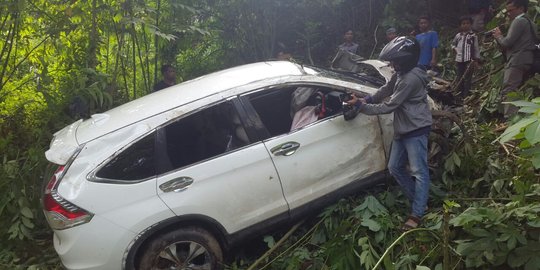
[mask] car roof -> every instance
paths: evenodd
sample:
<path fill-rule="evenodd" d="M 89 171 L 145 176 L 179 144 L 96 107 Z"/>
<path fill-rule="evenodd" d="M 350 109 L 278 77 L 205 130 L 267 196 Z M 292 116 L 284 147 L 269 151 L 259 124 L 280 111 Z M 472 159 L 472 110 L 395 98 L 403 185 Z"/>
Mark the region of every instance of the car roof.
<path fill-rule="evenodd" d="M 300 76 L 305 74 L 302 66 L 288 61 L 267 61 L 239 66 L 216 72 L 196 78 L 144 96 L 100 114 L 96 114 L 82 122 L 77 129 L 77 142 L 81 144 L 126 126 L 147 118 L 183 105 L 202 98 L 234 88 L 254 82 L 278 77 L 289 76 Z"/>

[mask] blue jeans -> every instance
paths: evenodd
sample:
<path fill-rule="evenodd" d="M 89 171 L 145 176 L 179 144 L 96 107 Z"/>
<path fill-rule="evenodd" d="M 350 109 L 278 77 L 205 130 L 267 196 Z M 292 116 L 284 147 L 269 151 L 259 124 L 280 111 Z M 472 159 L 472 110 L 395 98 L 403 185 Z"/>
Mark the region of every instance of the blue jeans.
<path fill-rule="evenodd" d="M 427 153 L 428 134 L 425 134 L 408 138 L 394 139 L 392 144 L 388 168 L 391 174 L 402 188 L 404 193 L 412 205 L 412 215 L 421 218 L 424 214 L 429 196 L 430 182 Z M 406 167 L 408 163 L 409 168 Z"/>

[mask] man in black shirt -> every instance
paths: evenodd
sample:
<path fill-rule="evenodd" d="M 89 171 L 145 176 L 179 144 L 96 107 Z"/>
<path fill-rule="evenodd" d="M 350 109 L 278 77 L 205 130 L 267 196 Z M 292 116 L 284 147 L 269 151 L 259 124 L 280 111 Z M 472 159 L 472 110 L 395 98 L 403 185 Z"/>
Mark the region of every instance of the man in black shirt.
<path fill-rule="evenodd" d="M 154 85 L 153 90 L 155 92 L 174 85 L 176 84 L 176 73 L 174 67 L 168 64 L 166 64 L 161 67 L 161 71 L 163 78 L 163 79 Z"/>

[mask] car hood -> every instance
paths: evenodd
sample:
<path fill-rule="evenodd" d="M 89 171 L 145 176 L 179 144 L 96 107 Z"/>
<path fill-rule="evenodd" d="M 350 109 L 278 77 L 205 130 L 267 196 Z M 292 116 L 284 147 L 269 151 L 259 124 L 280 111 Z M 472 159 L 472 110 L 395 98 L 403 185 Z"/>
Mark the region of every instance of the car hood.
<path fill-rule="evenodd" d="M 392 76 L 394 72 L 393 70 L 387 62 L 380 61 L 380 60 L 371 59 L 369 60 L 365 60 L 361 62 L 372 66 L 378 70 L 379 72 L 386 80 L 388 82 Z"/>

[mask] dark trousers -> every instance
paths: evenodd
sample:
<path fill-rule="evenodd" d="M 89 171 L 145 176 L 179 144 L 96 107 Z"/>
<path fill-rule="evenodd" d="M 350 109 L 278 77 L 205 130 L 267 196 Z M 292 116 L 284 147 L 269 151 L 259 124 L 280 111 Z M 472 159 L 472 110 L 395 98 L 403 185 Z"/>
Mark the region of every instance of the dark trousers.
<path fill-rule="evenodd" d="M 473 73 L 474 69 L 470 60 L 467 62 L 456 62 L 457 72 L 457 79 L 458 83 L 459 83 L 457 88 L 460 92 L 460 98 L 464 98 L 469 94 L 471 86 L 472 78 Z"/>
<path fill-rule="evenodd" d="M 507 94 L 510 92 L 517 91 L 523 84 L 528 78 L 528 72 L 531 68 L 530 65 L 523 65 L 521 66 L 506 67 L 504 71 L 503 84 L 503 88 L 501 92 L 502 100 L 507 102 L 514 101 L 512 98 L 508 98 Z M 500 110 L 503 114 L 505 118 L 509 118 L 518 112 L 519 108 L 511 104 L 501 104 Z"/>

